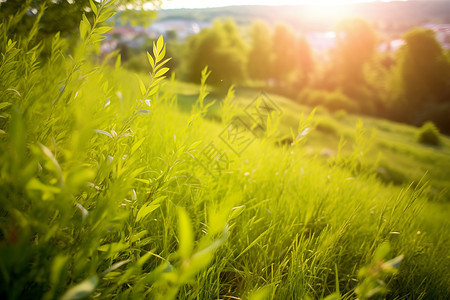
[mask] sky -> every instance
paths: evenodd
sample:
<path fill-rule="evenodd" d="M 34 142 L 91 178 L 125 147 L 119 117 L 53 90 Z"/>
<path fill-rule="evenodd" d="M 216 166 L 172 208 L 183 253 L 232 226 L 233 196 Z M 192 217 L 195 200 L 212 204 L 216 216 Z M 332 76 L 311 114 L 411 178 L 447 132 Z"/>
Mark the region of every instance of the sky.
<path fill-rule="evenodd" d="M 365 0 L 367 1 L 359 0 L 360 1 L 354 0 L 164 0 L 162 7 L 163 9 L 182 8 L 195 8 L 216 7 L 236 5 L 294 5 L 298 4 L 319 5 L 327 5 L 325 6 L 334 5 L 351 3 L 364 2 L 375 2 L 375 0 Z M 391 2 L 388 0 L 378 1 L 381 2 Z"/>

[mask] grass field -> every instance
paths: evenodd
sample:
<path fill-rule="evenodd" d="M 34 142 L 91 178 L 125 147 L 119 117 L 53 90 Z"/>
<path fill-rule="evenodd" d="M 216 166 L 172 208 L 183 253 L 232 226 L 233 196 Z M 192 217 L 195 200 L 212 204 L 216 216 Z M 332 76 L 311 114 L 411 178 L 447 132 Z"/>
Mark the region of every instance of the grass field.
<path fill-rule="evenodd" d="M 0 67 L 1 116 L 0 167 L 0 294 L 3 299 L 145 299 L 378 299 L 448 299 L 450 294 L 449 225 L 449 201 L 450 139 L 442 136 L 443 144 L 437 148 L 416 143 L 417 128 L 385 121 L 339 113 L 331 114 L 320 108 L 316 111 L 275 95 L 265 95 L 280 111 L 267 115 L 244 114 L 262 107 L 254 90 L 238 89 L 235 96 L 207 95 L 208 87 L 161 80 L 164 55 L 162 40 L 156 44 L 150 79 L 107 64 L 90 65 L 83 50 L 72 58 L 58 54 L 58 39 L 53 40 L 55 50 L 47 63 L 39 64 L 25 56 L 36 59 L 23 44 L 10 42 L 2 37 L 1 46 L 5 50 Z M 85 51 L 96 36 L 92 31 L 84 41 Z"/>
<path fill-rule="evenodd" d="M 367 151 L 365 155 L 368 163 L 373 165 L 382 181 L 396 185 L 418 182 L 424 177 L 431 187 L 430 196 L 437 201 L 447 202 L 450 197 L 449 185 L 450 171 L 450 139 L 442 135 L 442 146 L 438 147 L 421 144 L 417 142 L 418 129 L 410 126 L 385 120 L 355 115 L 349 115 L 345 111 L 329 112 L 324 108 L 318 108 L 309 136 L 305 143 L 304 147 L 312 156 L 322 153 L 324 157 L 331 157 L 337 154 L 340 141 L 344 139 L 345 143 L 342 149 L 343 154 L 348 155 L 352 152 L 357 122 L 361 120 L 367 139 Z M 291 129 L 296 130 L 302 113 L 307 114 L 311 113 L 312 108 L 297 103 L 279 95 L 266 95 L 281 108 L 281 118 L 276 137 L 281 140 L 291 138 Z M 182 111 L 188 112 L 197 99 L 199 89 L 195 85 L 177 82 L 172 89 L 177 92 L 179 106 Z M 237 90 L 234 100 L 237 114 L 245 114 L 241 112 L 263 92 L 261 91 L 241 88 Z M 216 100 L 206 117 L 212 120 L 220 120 L 220 102 L 224 95 L 211 93 L 210 100 Z"/>

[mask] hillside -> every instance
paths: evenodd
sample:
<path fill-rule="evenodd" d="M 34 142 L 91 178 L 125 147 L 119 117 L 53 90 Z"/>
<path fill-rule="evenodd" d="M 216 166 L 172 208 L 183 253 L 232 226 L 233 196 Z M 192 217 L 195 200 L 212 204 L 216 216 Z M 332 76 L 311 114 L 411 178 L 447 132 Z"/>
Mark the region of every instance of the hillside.
<path fill-rule="evenodd" d="M 326 299 L 450 299 L 450 235 L 449 202 L 450 138 L 436 133 L 434 126 L 427 133 L 435 138 L 435 147 L 418 142 L 419 129 L 410 126 L 346 113 L 341 110 L 331 113 L 322 108 L 314 109 L 273 94 L 264 94 L 249 88 L 230 89 L 226 95 L 208 87 L 209 73 L 206 67 L 201 73 L 201 85 L 182 83 L 168 76 L 166 44 L 161 35 L 145 56 L 146 73 L 136 73 L 125 69 L 117 52 L 97 61 L 99 42 L 110 28 L 101 24 L 115 11 L 110 0 L 90 1 L 94 21 L 82 17 L 78 45 L 71 50 L 59 33 L 52 37 L 50 53 L 45 53 L 38 36 L 39 18 L 22 39 L 12 30 L 22 17 L 19 13 L 0 25 L 0 96 L 0 299 L 38 299 L 168 299 Z"/>
<path fill-rule="evenodd" d="M 346 142 L 341 151 L 346 155 L 352 152 L 355 140 L 355 129 L 358 122 L 362 122 L 367 140 L 366 141 L 365 158 L 377 173 L 380 180 L 388 184 L 401 185 L 408 185 L 413 182 L 418 182 L 422 180 L 430 180 L 430 196 L 438 202 L 448 202 L 450 198 L 450 138 L 442 134 L 443 147 L 436 147 L 424 145 L 417 142 L 418 128 L 404 124 L 394 122 L 387 120 L 348 114 L 342 111 L 334 113 L 328 111 L 324 108 L 319 108 L 304 146 L 308 153 L 313 156 L 322 154 L 325 160 L 336 155 L 341 138 Z M 291 131 L 296 132 L 301 115 L 311 113 L 312 108 L 298 103 L 290 99 L 273 94 L 265 94 L 281 109 L 280 122 L 276 137 L 280 141 L 292 140 Z M 198 87 L 191 84 L 177 82 L 175 89 L 178 93 L 178 102 L 182 110 L 189 112 L 198 97 Z M 241 88 L 236 91 L 234 102 L 236 106 L 236 113 L 245 118 L 244 109 L 257 98 L 261 91 L 245 88 Z M 220 106 L 222 95 L 214 93 L 208 97 L 209 101 L 216 100 L 207 116 L 212 120 L 220 120 Z"/>
<path fill-rule="evenodd" d="M 299 31 L 324 31 L 331 30 L 340 19 L 351 16 L 359 16 L 375 23 L 377 30 L 391 34 L 400 34 L 414 27 L 429 23 L 450 23 L 450 6 L 448 1 L 409 1 L 405 2 L 376 2 L 354 4 L 346 6 L 340 14 L 334 14 L 326 12 L 326 7 L 317 9 L 309 6 L 241 6 L 203 9 L 179 9 L 163 10 L 159 12 L 156 21 L 171 19 L 185 19 L 211 22 L 217 18 L 224 18 L 233 17 L 239 25 L 249 25 L 254 19 L 261 19 L 270 24 L 274 24 L 281 20 Z"/>

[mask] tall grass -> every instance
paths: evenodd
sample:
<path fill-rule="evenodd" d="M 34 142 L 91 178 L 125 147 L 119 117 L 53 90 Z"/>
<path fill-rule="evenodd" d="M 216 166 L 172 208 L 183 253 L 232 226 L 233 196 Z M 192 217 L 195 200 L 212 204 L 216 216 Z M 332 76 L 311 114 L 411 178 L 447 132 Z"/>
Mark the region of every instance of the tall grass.
<path fill-rule="evenodd" d="M 40 44 L 30 37 L 14 40 L 9 31 L 20 15 L 1 25 L 0 91 L 1 95 L 0 176 L 0 277 L 0 295 L 5 299 L 79 299 L 87 297 L 105 299 L 248 299 L 343 299 L 376 297 L 445 299 L 449 295 L 448 222 L 440 209 L 427 205 L 423 183 L 407 189 L 383 185 L 370 170 L 363 169 L 364 132 L 358 128 L 358 141 L 350 158 L 337 157 L 335 163 L 327 164 L 305 152 L 301 143 L 277 147 L 271 135 L 257 139 L 238 156 L 218 138 L 226 125 L 206 121 L 207 69 L 192 114 L 180 112 L 177 107 L 177 98 L 170 87 L 175 82 L 164 79 L 165 45 L 160 38 L 148 56 L 149 75 L 142 79 L 122 69 L 118 59 L 113 69 L 107 62 L 95 65 L 88 59 L 106 29 L 102 24 L 113 12 L 109 1 L 102 1 L 92 10 L 97 13 L 93 21 L 82 18 L 80 43 L 71 57 L 64 50 L 64 41 L 57 35 L 53 38 L 51 56 L 46 62 L 39 59 Z M 207 166 L 199 164 L 204 148 L 212 142 L 229 158 L 229 165 L 217 173 L 210 172 L 213 165 Z M 232 88 L 222 106 L 223 120 L 232 120 Z M 302 122 L 296 135 L 306 139 L 302 134 L 306 123 Z M 273 133 L 277 124 L 274 119 L 269 129 Z M 431 221 L 430 214 L 438 217 Z"/>

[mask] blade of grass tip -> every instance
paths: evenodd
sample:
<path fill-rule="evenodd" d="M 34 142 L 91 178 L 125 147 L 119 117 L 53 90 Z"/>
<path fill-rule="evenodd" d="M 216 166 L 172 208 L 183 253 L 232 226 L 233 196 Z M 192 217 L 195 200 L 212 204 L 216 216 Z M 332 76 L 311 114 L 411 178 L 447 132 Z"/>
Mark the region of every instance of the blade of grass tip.
<path fill-rule="evenodd" d="M 103 277 L 109 273 L 113 271 L 130 262 L 131 262 L 131 259 L 127 259 L 127 260 L 122 261 L 114 264 L 103 272 L 102 273 L 100 277 Z"/>
<path fill-rule="evenodd" d="M 239 258 L 241 256 L 245 253 L 257 243 L 263 237 L 268 234 L 271 229 L 272 228 L 269 228 L 261 234 L 240 253 L 235 259 Z"/>
<path fill-rule="evenodd" d="M 336 292 L 338 299 L 339 300 L 340 298 L 340 292 L 339 283 L 338 268 L 336 263 L 335 266 L 335 274 L 336 288 Z"/>
<path fill-rule="evenodd" d="M 93 293 L 98 284 L 98 279 L 97 275 L 94 275 L 69 289 L 61 298 L 61 300 L 74 300 L 83 299 Z"/>
<path fill-rule="evenodd" d="M 39 146 L 45 155 L 46 156 L 47 156 L 56 169 L 58 173 L 61 187 L 65 186 L 64 185 L 64 178 L 62 172 L 62 170 L 58 162 L 51 152 L 47 147 L 40 143 L 39 142 Z"/>

